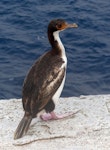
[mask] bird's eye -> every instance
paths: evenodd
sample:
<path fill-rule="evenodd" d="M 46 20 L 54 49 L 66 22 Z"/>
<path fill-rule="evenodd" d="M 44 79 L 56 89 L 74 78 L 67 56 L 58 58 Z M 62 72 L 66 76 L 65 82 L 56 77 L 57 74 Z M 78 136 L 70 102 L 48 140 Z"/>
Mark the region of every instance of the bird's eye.
<path fill-rule="evenodd" d="M 61 29 L 62 25 L 60 24 L 58 24 L 56 25 L 57 29 Z"/>

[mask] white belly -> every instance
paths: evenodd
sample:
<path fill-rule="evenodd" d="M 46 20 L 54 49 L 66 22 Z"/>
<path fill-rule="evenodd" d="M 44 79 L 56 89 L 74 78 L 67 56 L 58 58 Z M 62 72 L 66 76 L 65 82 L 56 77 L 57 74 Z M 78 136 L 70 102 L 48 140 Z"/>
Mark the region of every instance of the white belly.
<path fill-rule="evenodd" d="M 64 86 L 66 76 L 66 72 L 65 71 L 65 75 L 62 82 L 60 86 L 54 95 L 52 99 L 55 104 L 56 104 L 59 99 L 60 96 Z"/>

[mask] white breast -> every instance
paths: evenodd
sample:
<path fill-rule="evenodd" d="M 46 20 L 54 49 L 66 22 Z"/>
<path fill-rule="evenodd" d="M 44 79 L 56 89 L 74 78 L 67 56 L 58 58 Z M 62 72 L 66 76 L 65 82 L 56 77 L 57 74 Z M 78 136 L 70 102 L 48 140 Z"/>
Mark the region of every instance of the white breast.
<path fill-rule="evenodd" d="M 65 53 L 65 49 L 60 39 L 59 35 L 59 31 L 55 31 L 53 34 L 55 40 L 57 41 L 62 52 L 62 56 L 61 56 L 64 61 L 63 66 L 62 64 L 61 68 L 65 68 L 66 70 L 67 63 L 67 58 Z M 65 74 L 64 77 L 60 86 L 54 95 L 52 99 L 54 102 L 55 104 L 57 102 L 60 96 L 64 86 L 66 76 L 66 72 L 65 70 Z"/>
<path fill-rule="evenodd" d="M 55 105 L 59 99 L 60 96 L 64 86 L 66 76 L 66 72 L 62 82 L 60 86 L 54 95 L 52 99 L 54 101 Z"/>

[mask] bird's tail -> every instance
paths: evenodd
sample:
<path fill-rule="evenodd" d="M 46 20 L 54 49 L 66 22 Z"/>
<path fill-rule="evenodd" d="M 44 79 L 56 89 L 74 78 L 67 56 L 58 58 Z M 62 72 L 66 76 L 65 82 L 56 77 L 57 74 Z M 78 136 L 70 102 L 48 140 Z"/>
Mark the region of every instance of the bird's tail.
<path fill-rule="evenodd" d="M 24 135 L 25 135 L 28 130 L 30 124 L 32 120 L 32 116 L 28 116 L 24 115 L 24 116 L 20 122 L 16 130 L 14 135 L 14 139 L 18 139 L 22 137 Z"/>

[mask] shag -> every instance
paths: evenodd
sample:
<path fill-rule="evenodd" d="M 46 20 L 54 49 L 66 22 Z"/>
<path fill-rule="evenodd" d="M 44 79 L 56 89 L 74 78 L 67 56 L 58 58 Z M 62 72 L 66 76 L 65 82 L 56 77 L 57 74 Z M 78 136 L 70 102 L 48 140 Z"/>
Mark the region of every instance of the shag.
<path fill-rule="evenodd" d="M 65 52 L 65 49 L 61 41 L 59 36 L 59 32 L 64 30 L 68 28 L 76 28 L 78 24 L 69 24 L 62 19 L 55 19 L 50 22 L 48 26 L 48 38 L 51 45 L 51 50 L 47 52 L 43 55 L 34 63 L 26 77 L 24 81 L 22 93 L 22 102 L 25 113 L 16 130 L 14 135 L 14 139 L 16 139 L 20 138 L 24 135 L 25 135 L 33 118 L 35 118 L 40 112 L 41 116 L 40 114 L 41 119 L 45 120 L 45 121 L 53 119 L 59 119 L 67 116 L 67 114 L 61 115 L 56 115 L 54 112 L 56 102 L 59 98 L 63 89 L 66 75 L 67 59 Z M 46 113 L 42 114 L 41 113 L 41 112 L 45 112 Z"/>

